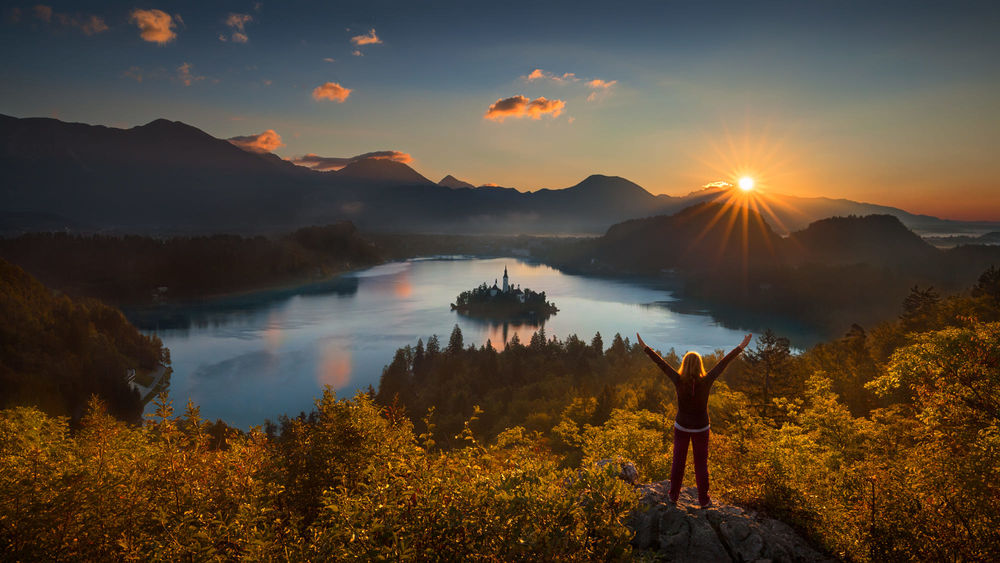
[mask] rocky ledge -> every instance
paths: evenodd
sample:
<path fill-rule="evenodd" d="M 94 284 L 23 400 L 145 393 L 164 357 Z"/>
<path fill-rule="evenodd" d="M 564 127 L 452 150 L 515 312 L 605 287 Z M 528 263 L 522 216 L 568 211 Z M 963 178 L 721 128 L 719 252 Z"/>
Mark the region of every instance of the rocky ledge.
<path fill-rule="evenodd" d="M 637 486 L 643 497 L 639 507 L 630 515 L 628 526 L 635 534 L 631 544 L 638 549 L 651 550 L 667 560 L 683 562 L 763 562 L 821 562 L 834 561 L 815 550 L 791 528 L 783 523 L 734 506 L 716 504 L 705 509 L 700 508 L 695 487 L 684 488 L 676 505 L 670 502 L 668 496 L 669 482 L 663 482 Z"/>

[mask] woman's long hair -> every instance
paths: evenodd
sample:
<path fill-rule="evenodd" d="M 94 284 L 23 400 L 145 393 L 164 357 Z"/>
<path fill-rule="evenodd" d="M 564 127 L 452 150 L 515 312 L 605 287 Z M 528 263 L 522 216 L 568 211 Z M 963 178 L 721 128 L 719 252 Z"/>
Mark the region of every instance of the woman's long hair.
<path fill-rule="evenodd" d="M 692 351 L 686 353 L 683 357 L 679 373 L 680 377 L 681 389 L 688 390 L 693 397 L 695 391 L 695 385 L 698 379 L 706 374 L 701 356 L 696 352 Z"/>

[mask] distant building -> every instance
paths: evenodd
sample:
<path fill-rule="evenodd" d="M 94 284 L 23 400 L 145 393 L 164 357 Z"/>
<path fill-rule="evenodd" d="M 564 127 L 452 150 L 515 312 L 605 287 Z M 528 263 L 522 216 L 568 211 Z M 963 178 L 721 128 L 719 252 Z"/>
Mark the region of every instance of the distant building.
<path fill-rule="evenodd" d="M 521 304 L 525 302 L 525 293 L 521 290 L 519 283 L 516 289 L 509 282 L 509 277 L 506 265 L 502 279 L 502 287 L 499 283 L 497 279 L 495 279 L 494 284 L 489 289 L 490 297 L 494 297 L 500 294 L 512 294 L 516 296 Z"/>

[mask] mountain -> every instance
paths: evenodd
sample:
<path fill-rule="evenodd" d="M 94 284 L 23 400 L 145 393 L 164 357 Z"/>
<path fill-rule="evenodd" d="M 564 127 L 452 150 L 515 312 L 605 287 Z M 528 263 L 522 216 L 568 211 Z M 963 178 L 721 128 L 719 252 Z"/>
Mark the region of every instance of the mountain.
<path fill-rule="evenodd" d="M 67 226 L 77 223 L 105 229 L 180 230 L 211 225 L 218 229 L 238 229 L 291 221 L 295 215 L 294 199 L 314 173 L 271 156 L 250 153 L 183 123 L 160 120 L 126 130 L 40 118 L 18 119 L 0 115 L 0 208 L 7 214 L 44 214 L 66 218 Z"/>
<path fill-rule="evenodd" d="M 999 222 L 971 222 L 942 219 L 934 216 L 915 214 L 893 207 L 849 200 L 824 197 L 802 197 L 768 192 L 753 195 L 747 202 L 759 201 L 757 207 L 776 231 L 783 235 L 806 228 L 810 224 L 820 219 L 838 216 L 890 215 L 899 219 L 905 226 L 922 234 L 968 232 L 972 233 L 985 232 L 1000 226 Z M 692 192 L 677 199 L 680 206 L 684 207 L 703 202 L 718 201 L 728 201 L 731 188 L 710 187 Z"/>
<path fill-rule="evenodd" d="M 338 178 L 387 185 L 410 185 L 433 184 L 432 182 L 407 165 L 403 163 L 387 159 L 373 158 L 366 158 L 352 162 L 337 172 Z"/>
<path fill-rule="evenodd" d="M 160 234 L 230 232 L 237 233 L 272 233 L 309 225 L 349 220 L 365 231 L 481 234 L 598 234 L 625 220 L 671 214 L 700 203 L 719 203 L 732 193 L 712 188 L 680 197 L 655 195 L 621 176 L 592 175 L 572 187 L 528 192 L 493 186 L 475 188 L 449 175 L 436 185 L 405 163 L 382 159 L 360 159 L 335 172 L 321 172 L 295 165 L 270 153 L 251 153 L 184 123 L 162 119 L 128 129 L 63 122 L 55 119 L 0 116 L 0 235 L 42 230 Z M 761 194 L 760 201 L 771 202 L 757 209 L 776 234 L 785 235 L 822 218 L 838 215 L 890 214 L 900 219 L 908 228 L 950 233 L 1000 229 L 1000 224 L 965 223 L 912 214 L 893 208 L 849 201 Z"/>
<path fill-rule="evenodd" d="M 437 183 L 438 185 L 454 189 L 465 188 L 474 188 L 475 186 L 467 182 L 458 179 L 451 175 L 448 175 L 443 178 Z"/>
<path fill-rule="evenodd" d="M 917 264 L 935 259 L 941 252 L 910 230 L 897 218 L 891 215 L 871 215 L 864 217 L 835 217 L 816 221 L 803 230 L 792 233 L 787 240 L 788 253 L 798 261 L 811 261 L 825 263 Z"/>
<path fill-rule="evenodd" d="M 905 266 L 911 269 L 924 269 L 929 264 L 937 262 L 944 254 L 910 230 L 898 218 L 888 215 L 877 215 L 827 218 L 814 222 L 804 229 L 783 237 L 774 232 L 763 215 L 735 204 L 700 203 L 674 214 L 627 221 L 611 226 L 604 236 L 583 243 L 573 256 L 562 258 L 567 266 L 585 269 L 640 272 L 655 272 L 663 269 L 680 268 L 685 270 L 720 271 L 744 268 L 765 269 L 811 263 L 829 265 L 866 264 L 879 267 Z"/>
<path fill-rule="evenodd" d="M 611 226 L 604 236 L 582 245 L 580 253 L 570 261 L 578 267 L 612 271 L 655 272 L 663 269 L 682 268 L 689 270 L 717 269 L 724 270 L 740 267 L 752 256 L 755 266 L 775 265 L 784 260 L 783 241 L 770 227 L 761 215 L 751 209 L 744 215 L 739 207 L 717 203 L 700 203 L 674 214 L 631 220 Z M 741 228 L 745 216 L 749 228 Z"/>

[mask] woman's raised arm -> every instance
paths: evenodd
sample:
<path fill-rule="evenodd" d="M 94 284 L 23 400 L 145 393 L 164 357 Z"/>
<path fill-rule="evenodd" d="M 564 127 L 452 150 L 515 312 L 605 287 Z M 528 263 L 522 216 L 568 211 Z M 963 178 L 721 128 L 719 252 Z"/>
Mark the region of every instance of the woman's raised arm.
<path fill-rule="evenodd" d="M 645 344 L 640 335 L 636 332 L 637 339 L 640 346 L 642 346 L 645 352 L 660 368 L 671 380 L 675 384 L 679 384 L 680 377 L 678 372 L 672 367 L 655 351 Z"/>
<path fill-rule="evenodd" d="M 741 343 L 718 362 L 705 376 L 711 380 L 713 380 L 721 375 L 731 361 L 735 359 L 748 345 L 752 338 L 752 334 L 747 334 Z"/>

